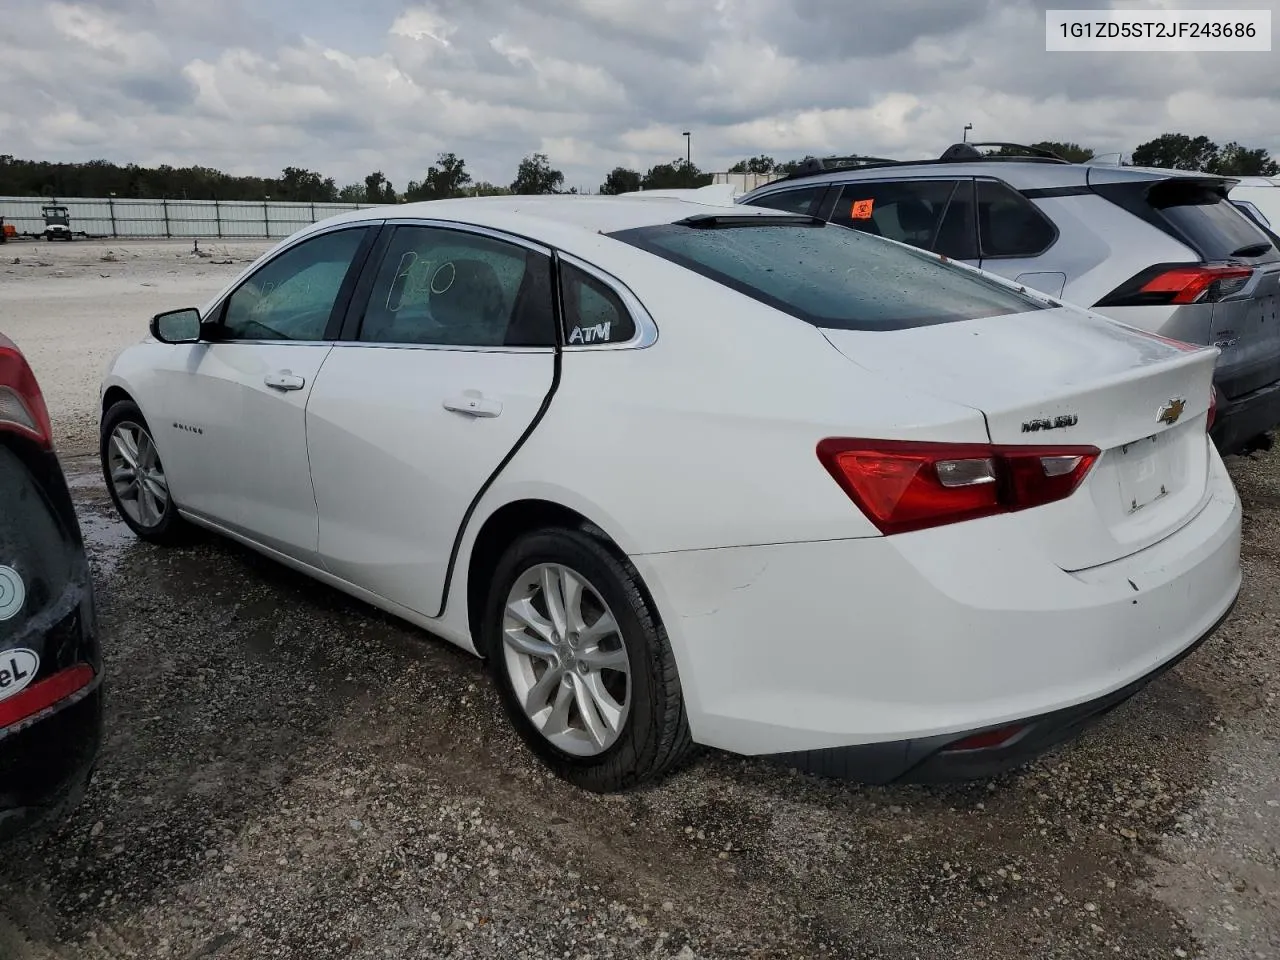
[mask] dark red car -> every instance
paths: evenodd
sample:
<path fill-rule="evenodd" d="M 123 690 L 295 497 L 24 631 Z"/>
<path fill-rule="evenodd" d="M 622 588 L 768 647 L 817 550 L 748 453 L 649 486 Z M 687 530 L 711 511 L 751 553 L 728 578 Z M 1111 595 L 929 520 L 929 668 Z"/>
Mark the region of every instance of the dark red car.
<path fill-rule="evenodd" d="M 90 571 L 80 530 L 64 475 L 53 449 L 49 414 L 35 378 L 24 356 L 10 340 L 0 334 L 0 841 L 79 802 L 96 760 L 102 729 L 102 667 Z"/>

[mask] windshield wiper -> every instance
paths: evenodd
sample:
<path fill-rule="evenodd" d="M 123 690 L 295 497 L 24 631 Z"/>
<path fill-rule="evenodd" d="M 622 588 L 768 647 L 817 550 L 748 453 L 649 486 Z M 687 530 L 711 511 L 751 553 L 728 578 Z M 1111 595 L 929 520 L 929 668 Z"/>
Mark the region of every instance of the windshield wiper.
<path fill-rule="evenodd" d="M 1231 253 L 1229 257 L 1253 257 L 1260 256 L 1271 250 L 1272 244 L 1268 241 L 1265 241 L 1243 246 Z"/>

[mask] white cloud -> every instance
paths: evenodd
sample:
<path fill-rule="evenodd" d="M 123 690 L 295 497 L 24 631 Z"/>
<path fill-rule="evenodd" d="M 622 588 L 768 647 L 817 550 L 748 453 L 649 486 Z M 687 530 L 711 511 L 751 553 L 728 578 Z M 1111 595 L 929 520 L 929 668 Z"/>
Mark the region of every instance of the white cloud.
<path fill-rule="evenodd" d="M 54 159 L 108 158 L 122 162 L 199 164 L 270 176 L 286 165 L 311 167 L 344 184 L 380 168 L 400 187 L 421 175 L 440 151 L 457 152 L 478 179 L 509 183 L 522 156 L 544 151 L 572 185 L 594 189 L 615 164 L 644 168 L 685 154 L 684 130 L 691 130 L 694 162 L 709 170 L 762 151 L 783 160 L 809 153 L 858 152 L 914 158 L 936 155 L 972 121 L 977 139 L 1071 139 L 1104 151 L 1130 150 L 1144 140 L 1173 129 L 1280 151 L 1280 77 L 1272 54 L 1045 54 L 1043 0 L 902 0 L 875 8 L 839 0 L 440 0 L 415 3 L 380 21 L 337 0 L 313 0 L 305 20 L 289 19 L 299 4 L 275 0 L 219 0 L 5 0 L 5 28 L 0 37 L 0 126 L 6 154 Z"/>

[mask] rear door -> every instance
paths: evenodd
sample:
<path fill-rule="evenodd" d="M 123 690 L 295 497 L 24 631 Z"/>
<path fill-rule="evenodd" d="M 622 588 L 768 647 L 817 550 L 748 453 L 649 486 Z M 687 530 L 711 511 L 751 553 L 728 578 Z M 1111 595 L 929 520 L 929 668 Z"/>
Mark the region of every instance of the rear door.
<path fill-rule="evenodd" d="M 843 186 L 830 216 L 831 222 L 867 233 L 892 239 L 978 266 L 979 254 L 975 225 L 972 178 L 952 178 L 860 180 Z"/>
<path fill-rule="evenodd" d="M 551 251 L 532 242 L 454 224 L 403 223 L 395 226 L 375 269 L 368 271 L 343 336 L 324 364 L 306 411 L 308 446 L 319 524 L 319 550 L 323 566 L 335 575 L 424 616 L 442 613 L 445 585 L 455 540 L 473 502 L 534 422 L 553 387 L 557 362 Z"/>

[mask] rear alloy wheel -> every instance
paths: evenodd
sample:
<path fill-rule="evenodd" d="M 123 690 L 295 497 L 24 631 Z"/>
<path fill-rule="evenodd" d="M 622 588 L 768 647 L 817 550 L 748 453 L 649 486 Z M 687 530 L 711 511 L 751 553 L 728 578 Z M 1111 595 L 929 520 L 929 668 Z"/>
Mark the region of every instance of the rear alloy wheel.
<path fill-rule="evenodd" d="M 577 530 L 548 529 L 527 535 L 514 543 L 500 562 L 491 587 L 484 636 L 505 709 L 525 741 L 560 776 L 584 788 L 600 792 L 618 791 L 658 777 L 679 762 L 692 748 L 672 651 L 630 565 L 618 559 L 598 540 Z"/>
<path fill-rule="evenodd" d="M 136 405 L 128 401 L 121 401 L 110 408 L 102 422 L 101 457 L 105 481 L 113 503 L 124 521 L 139 537 L 156 543 L 173 544 L 185 538 L 187 526 L 178 514 L 159 453 L 145 420 Z"/>

